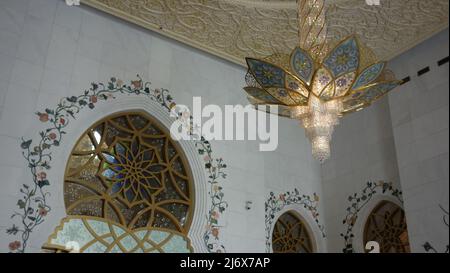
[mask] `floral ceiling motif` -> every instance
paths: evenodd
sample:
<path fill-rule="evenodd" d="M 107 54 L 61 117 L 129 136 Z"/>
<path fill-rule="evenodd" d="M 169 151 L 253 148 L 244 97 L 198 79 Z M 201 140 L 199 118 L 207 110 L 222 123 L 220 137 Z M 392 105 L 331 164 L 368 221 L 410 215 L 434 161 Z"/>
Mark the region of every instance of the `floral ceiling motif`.
<path fill-rule="evenodd" d="M 277 52 L 288 52 L 297 44 L 297 14 L 295 0 L 278 1 L 266 0 L 145 0 L 82 0 L 82 3 L 96 8 L 208 52 L 244 66 L 244 58 L 248 56 L 261 57 Z M 353 33 L 357 33 L 366 45 L 373 49 L 380 59 L 388 60 L 412 47 L 448 26 L 449 1 L 445 0 L 410 0 L 406 1 L 390 0 L 381 1 L 381 6 L 368 6 L 364 0 L 326 0 L 328 8 L 327 18 L 329 26 L 328 31 L 333 38 L 341 39 Z"/>

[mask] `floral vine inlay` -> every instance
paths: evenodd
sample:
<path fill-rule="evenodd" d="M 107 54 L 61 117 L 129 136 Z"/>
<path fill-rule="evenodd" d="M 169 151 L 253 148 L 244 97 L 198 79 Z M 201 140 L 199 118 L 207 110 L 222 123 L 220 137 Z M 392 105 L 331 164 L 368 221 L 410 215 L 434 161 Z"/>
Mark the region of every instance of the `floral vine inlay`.
<path fill-rule="evenodd" d="M 325 227 L 320 223 L 318 210 L 319 196 L 315 193 L 311 196 L 303 194 L 300 194 L 299 190 L 295 188 L 294 191 L 288 191 L 284 193 L 277 195 L 273 192 L 270 192 L 270 195 L 268 199 L 265 203 L 265 215 L 266 237 L 266 252 L 271 253 L 271 234 L 272 227 L 274 223 L 276 214 L 281 211 L 287 206 L 292 205 L 296 205 L 301 206 L 310 212 L 324 238 L 326 237 L 325 232 Z"/>
<path fill-rule="evenodd" d="M 196 143 L 199 154 L 204 156 L 205 166 L 209 175 L 208 176 L 208 181 L 210 188 L 208 193 L 211 197 L 211 204 L 208 213 L 207 220 L 208 224 L 204 236 L 204 240 L 209 252 L 221 253 L 225 252 L 225 246 L 220 242 L 219 235 L 221 226 L 220 226 L 218 221 L 221 215 L 229 205 L 224 200 L 224 194 L 222 190 L 223 189 L 219 184 L 218 179 L 225 179 L 227 175 L 224 173 L 223 169 L 227 167 L 222 158 L 213 158 L 212 153 L 211 146 L 209 142 L 202 138 L 202 141 Z"/>
<path fill-rule="evenodd" d="M 402 197 L 402 193 L 399 189 L 394 188 L 392 182 L 383 182 L 385 181 L 373 182 L 369 181 L 364 188 L 360 194 L 356 193 L 348 197 L 348 201 L 351 202 L 350 206 L 346 208 L 347 213 L 343 221 L 343 224 L 346 225 L 346 232 L 339 235 L 344 238 L 345 243 L 345 247 L 343 250 L 344 253 L 353 253 L 354 251 L 353 240 L 354 236 L 353 229 L 355 224 L 358 217 L 358 213 L 368 204 L 375 194 L 377 194 L 380 189 L 382 194 L 389 194 L 393 196 L 401 203 L 403 203 Z"/>
<path fill-rule="evenodd" d="M 439 206 L 441 210 L 442 210 L 444 214 L 442 220 L 445 226 L 449 227 L 449 214 L 448 210 L 445 210 L 440 204 Z M 426 252 L 429 252 L 438 253 L 438 252 L 434 246 L 429 242 L 427 242 L 422 245 Z M 445 253 L 449 253 L 450 248 L 448 242 L 446 248 L 447 249 L 443 252 Z"/>
<path fill-rule="evenodd" d="M 90 88 L 80 95 L 62 98 L 55 109 L 48 108 L 41 112 L 36 113 L 39 121 L 47 125 L 47 129 L 39 132 L 39 141 L 23 137 L 20 145 L 22 152 L 32 176 L 32 183 L 22 185 L 20 192 L 23 196 L 17 202 L 18 210 L 12 214 L 13 224 L 5 231 L 12 236 L 16 236 L 16 240 L 9 243 L 8 248 L 12 253 L 25 253 L 31 233 L 41 224 L 45 221 L 45 217 L 51 212 L 51 207 L 48 203 L 49 192 L 45 189 L 51 184 L 47 177 L 47 172 L 51 167 L 50 163 L 52 159 L 51 149 L 59 146 L 65 133 L 65 129 L 69 124 L 71 119 L 75 119 L 75 115 L 85 108 L 94 109 L 96 104 L 100 101 L 106 101 L 117 98 L 113 94 L 142 95 L 158 103 L 169 112 L 176 109 L 176 104 L 167 89 L 153 89 L 150 82 L 143 82 L 142 78 L 137 75 L 137 79 L 132 81 L 128 86 L 122 80 L 112 77 L 106 85 L 102 83 L 92 83 Z M 220 243 L 218 219 L 227 207 L 221 187 L 218 179 L 225 179 L 226 175 L 223 170 L 226 166 L 221 158 L 214 158 L 210 143 L 202 137 L 195 140 L 195 144 L 205 163 L 205 167 L 211 187 L 209 194 L 212 204 L 207 217 L 207 226 L 204 236 L 204 242 L 209 252 L 225 252 L 225 247 Z M 176 118 L 182 118 L 181 112 Z"/>

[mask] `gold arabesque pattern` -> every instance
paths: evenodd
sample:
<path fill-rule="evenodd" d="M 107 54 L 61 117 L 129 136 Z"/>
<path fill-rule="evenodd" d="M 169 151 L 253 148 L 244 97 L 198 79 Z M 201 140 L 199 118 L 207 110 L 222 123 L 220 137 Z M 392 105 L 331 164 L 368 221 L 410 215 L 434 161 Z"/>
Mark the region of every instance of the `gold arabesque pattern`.
<path fill-rule="evenodd" d="M 288 52 L 298 44 L 298 34 L 297 13 L 295 0 L 207 0 L 126 0 L 81 0 L 82 3 L 93 7 L 139 25 L 242 65 L 245 65 L 244 58 L 250 56 L 262 58 L 276 52 Z M 416 45 L 448 26 L 448 14 L 449 0 L 410 0 L 406 1 L 392 0 L 382 0 L 380 6 L 368 6 L 364 0 L 330 0 L 325 2 L 327 10 L 328 30 L 329 36 L 338 41 L 353 33 L 360 35 L 365 43 L 372 48 L 380 59 L 388 60 Z"/>
<path fill-rule="evenodd" d="M 306 227 L 300 218 L 293 212 L 289 211 L 280 216 L 276 223 L 275 222 L 272 238 L 272 247 L 274 253 L 311 253 L 314 251 L 312 241 L 308 231 Z"/>
<path fill-rule="evenodd" d="M 409 253 L 410 251 L 405 214 L 403 210 L 400 207 L 393 203 L 388 201 L 383 201 L 374 209 L 369 216 L 365 225 L 364 238 L 364 245 L 370 241 L 375 241 L 379 243 L 381 253 Z"/>
<path fill-rule="evenodd" d="M 170 137 L 169 133 L 155 120 L 147 114 L 140 112 L 128 112 L 111 115 L 101 120 L 89 128 L 79 140 L 73 149 L 66 168 L 64 189 L 66 210 L 68 215 L 80 215 L 100 217 L 122 225 L 131 230 L 139 228 L 161 228 L 174 230 L 187 235 L 192 218 L 194 203 L 194 197 L 191 172 L 182 150 Z"/>

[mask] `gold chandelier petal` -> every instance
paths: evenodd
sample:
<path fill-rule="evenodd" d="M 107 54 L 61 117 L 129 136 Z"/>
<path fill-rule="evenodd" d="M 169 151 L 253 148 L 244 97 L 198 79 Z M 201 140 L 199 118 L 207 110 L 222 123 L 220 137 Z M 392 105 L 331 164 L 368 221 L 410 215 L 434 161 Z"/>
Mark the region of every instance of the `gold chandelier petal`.
<path fill-rule="evenodd" d="M 329 70 L 324 67 L 320 67 L 316 72 L 313 79 L 312 86 L 312 93 L 318 97 L 322 94 L 324 89 L 332 82 L 333 78 Z"/>
<path fill-rule="evenodd" d="M 355 82 L 352 87 L 352 90 L 357 90 L 363 88 L 372 83 L 381 75 L 384 70 L 386 63 L 384 62 L 379 62 L 377 63 L 372 65 L 363 70 L 358 76 Z"/>
<path fill-rule="evenodd" d="M 249 70 L 256 80 L 263 88 L 268 87 L 277 87 L 281 88 L 284 87 L 285 78 L 286 72 L 281 68 L 273 64 L 260 60 L 250 58 L 246 58 L 247 64 L 248 64 Z"/>
<path fill-rule="evenodd" d="M 304 97 L 308 98 L 309 96 L 309 91 L 306 84 L 304 82 L 289 74 L 286 74 L 285 81 L 285 88 L 288 89 L 295 91 L 299 93 Z"/>
<path fill-rule="evenodd" d="M 254 103 L 250 102 L 253 104 L 267 103 L 270 104 L 281 104 L 282 102 L 278 100 L 267 92 L 267 91 L 264 90 L 256 87 L 244 87 L 244 89 L 248 94 L 250 96 L 260 102 L 261 103 Z"/>
<path fill-rule="evenodd" d="M 356 72 L 352 72 L 345 74 L 335 80 L 335 85 L 336 89 L 335 92 L 334 97 L 341 97 L 347 94 L 355 80 L 356 76 Z"/>
<path fill-rule="evenodd" d="M 349 113 L 361 110 L 366 107 L 370 105 L 375 101 L 382 97 L 390 91 L 398 86 L 402 81 L 390 81 L 388 82 L 382 82 L 374 84 L 364 89 L 356 91 L 344 98 L 343 103 L 344 109 L 343 113 Z"/>
<path fill-rule="evenodd" d="M 349 38 L 345 39 L 338 44 L 334 49 L 330 51 L 326 58 L 324 60 L 323 64 L 332 74 L 335 78 L 340 76 L 349 72 L 358 71 L 359 67 L 360 59 L 359 43 L 355 35 L 351 35 Z"/>
<path fill-rule="evenodd" d="M 294 107 L 290 106 L 280 105 L 261 104 L 259 105 L 255 105 L 255 108 L 260 111 L 262 111 L 271 114 L 275 114 L 279 116 L 290 118 L 292 117 L 292 112 L 294 111 Z M 277 107 L 277 112 L 275 113 L 271 112 L 271 107 L 275 107 L 273 106 Z"/>
<path fill-rule="evenodd" d="M 295 96 L 297 95 L 301 96 L 300 95 L 299 93 L 289 90 L 285 88 L 279 88 L 271 87 L 266 89 L 268 93 L 274 97 L 278 100 L 282 102 L 282 104 L 289 106 L 295 106 L 299 104 L 299 103 L 303 103 L 302 101 L 298 101 L 298 102 L 292 98 L 291 93 L 295 93 L 293 94 L 292 94 L 295 98 L 299 98 Z"/>
<path fill-rule="evenodd" d="M 335 84 L 336 83 L 332 82 L 330 84 L 329 83 L 325 89 L 324 88 L 319 97 L 319 98 L 324 101 L 328 101 L 334 98 L 335 90 Z"/>
<path fill-rule="evenodd" d="M 295 102 L 297 106 L 303 105 L 307 105 L 308 101 L 308 98 L 299 93 L 299 92 L 288 90 L 289 95 L 294 102 Z"/>
<path fill-rule="evenodd" d="M 297 46 L 292 52 L 290 59 L 290 67 L 293 73 L 305 83 L 305 84 L 309 86 L 314 72 L 315 67 L 314 62 L 312 58 L 308 52 L 304 50 Z"/>

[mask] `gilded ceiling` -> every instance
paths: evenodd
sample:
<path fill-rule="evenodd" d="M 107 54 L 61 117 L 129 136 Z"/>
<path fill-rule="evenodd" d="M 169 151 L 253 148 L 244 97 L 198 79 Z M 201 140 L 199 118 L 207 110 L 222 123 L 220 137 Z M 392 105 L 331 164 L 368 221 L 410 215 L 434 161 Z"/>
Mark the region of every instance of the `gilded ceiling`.
<path fill-rule="evenodd" d="M 290 52 L 297 42 L 297 21 L 295 0 L 146 0 L 82 0 L 83 3 L 119 17 L 213 54 L 242 65 L 246 64 L 244 58 L 248 56 L 261 57 L 277 52 Z M 334 38 L 339 39 L 356 32 L 368 46 L 372 48 L 380 59 L 388 60 L 405 51 L 436 33 L 448 27 L 449 0 L 381 0 L 381 6 L 368 6 L 365 0 L 330 0 L 326 2 L 328 9 L 327 16 L 329 34 Z"/>

